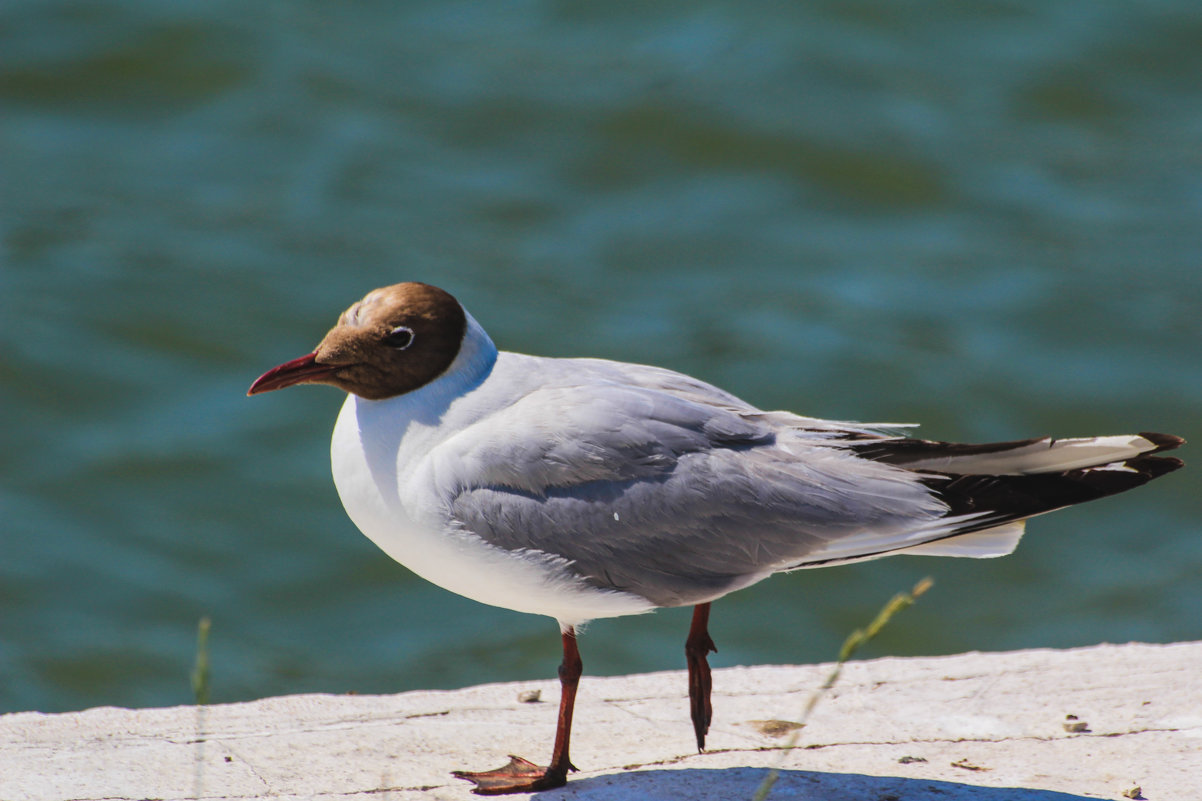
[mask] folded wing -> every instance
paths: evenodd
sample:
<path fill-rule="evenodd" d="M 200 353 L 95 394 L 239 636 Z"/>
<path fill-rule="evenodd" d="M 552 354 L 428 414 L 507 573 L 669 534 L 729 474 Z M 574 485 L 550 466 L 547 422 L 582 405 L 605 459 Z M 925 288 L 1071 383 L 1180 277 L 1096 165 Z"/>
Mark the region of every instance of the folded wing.
<path fill-rule="evenodd" d="M 662 607 L 708 601 L 776 572 L 902 553 L 967 556 L 998 556 L 1014 548 L 1026 517 L 1131 488 L 1180 466 L 1179 460 L 1149 455 L 1181 444 L 1179 438 L 1150 434 L 1082 440 L 1040 440 L 969 446 L 889 436 L 869 426 L 847 425 L 755 410 L 724 394 L 709 402 L 695 383 L 682 393 L 655 386 L 590 382 L 587 389 L 565 386 L 540 389 L 455 436 L 429 455 L 432 469 L 459 482 L 443 490 L 450 524 L 502 549 L 547 553 L 568 561 L 571 570 L 593 586 L 635 593 Z"/>

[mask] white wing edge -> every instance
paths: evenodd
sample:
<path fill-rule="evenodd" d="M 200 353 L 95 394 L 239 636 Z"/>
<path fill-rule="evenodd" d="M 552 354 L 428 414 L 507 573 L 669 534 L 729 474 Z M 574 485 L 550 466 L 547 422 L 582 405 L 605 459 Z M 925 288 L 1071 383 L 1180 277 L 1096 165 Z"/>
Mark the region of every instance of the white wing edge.
<path fill-rule="evenodd" d="M 932 470 L 963 473 L 1009 475 L 1052 473 L 1097 466 L 1126 460 L 1157 449 L 1158 445 L 1140 435 L 1117 435 L 1089 438 L 1047 439 L 1022 447 L 1000 452 L 964 456 L 942 457 L 905 463 L 902 467 L 909 470 Z"/>

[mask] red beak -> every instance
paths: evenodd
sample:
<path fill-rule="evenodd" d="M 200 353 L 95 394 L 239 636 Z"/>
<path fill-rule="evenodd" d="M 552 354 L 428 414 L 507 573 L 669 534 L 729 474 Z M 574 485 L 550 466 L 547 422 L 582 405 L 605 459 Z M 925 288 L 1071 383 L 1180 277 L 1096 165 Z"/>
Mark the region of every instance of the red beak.
<path fill-rule="evenodd" d="M 247 394 L 252 395 L 284 388 L 330 375 L 336 368 L 332 366 L 317 364 L 315 352 L 280 365 L 263 374 L 250 387 Z"/>

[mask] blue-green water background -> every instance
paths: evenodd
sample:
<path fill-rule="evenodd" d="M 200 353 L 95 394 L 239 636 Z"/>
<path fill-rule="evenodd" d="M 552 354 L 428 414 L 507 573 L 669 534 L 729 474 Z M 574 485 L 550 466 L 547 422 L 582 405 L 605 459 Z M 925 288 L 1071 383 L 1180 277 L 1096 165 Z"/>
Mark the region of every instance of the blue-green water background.
<path fill-rule="evenodd" d="M 327 442 L 341 394 L 309 387 L 247 400 L 243 392 L 262 370 L 308 351 L 343 308 L 375 286 L 417 278 L 450 288 L 507 350 L 652 362 L 704 377 L 762 406 L 844 419 L 923 423 L 927 437 L 971 440 L 1163 430 L 1200 439 L 1202 308 L 1202 4 L 1095 0 L 735 2 L 239 2 L 6 0 L 0 17 L 0 711 L 187 703 L 197 619 L 212 616 L 213 701 L 312 691 L 385 692 L 554 675 L 559 646 L 552 621 L 477 605 L 420 581 L 379 553 L 345 518 L 328 475 Z M 1016 556 L 988 561 L 902 559 L 773 578 L 714 607 L 715 665 L 824 660 L 893 593 L 931 573 L 935 590 L 891 626 L 870 653 L 914 654 L 1202 637 L 1202 538 L 1197 473 L 1188 469 L 1128 495 L 1037 520 Z M 588 673 L 681 668 L 687 610 L 592 624 L 581 646 Z"/>

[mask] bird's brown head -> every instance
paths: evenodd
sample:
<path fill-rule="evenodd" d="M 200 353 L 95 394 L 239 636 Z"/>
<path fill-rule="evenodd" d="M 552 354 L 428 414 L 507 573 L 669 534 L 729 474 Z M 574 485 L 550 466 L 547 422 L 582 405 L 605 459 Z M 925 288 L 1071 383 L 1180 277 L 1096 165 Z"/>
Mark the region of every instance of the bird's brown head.
<path fill-rule="evenodd" d="M 439 288 L 422 283 L 408 282 L 374 290 L 344 312 L 312 353 L 277 366 L 257 379 L 247 393 L 251 395 L 306 383 L 329 384 L 369 400 L 381 400 L 410 392 L 430 382 L 446 371 L 458 354 L 467 326 L 466 313 L 454 297 Z"/>

